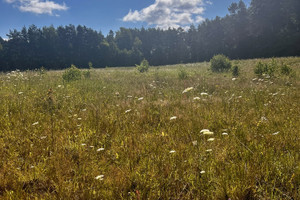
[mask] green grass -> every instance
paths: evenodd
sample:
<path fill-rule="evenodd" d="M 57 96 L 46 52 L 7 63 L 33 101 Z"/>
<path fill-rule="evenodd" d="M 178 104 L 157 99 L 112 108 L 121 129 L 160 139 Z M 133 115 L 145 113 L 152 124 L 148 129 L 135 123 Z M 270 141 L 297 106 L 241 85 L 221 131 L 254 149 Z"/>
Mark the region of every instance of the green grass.
<path fill-rule="evenodd" d="M 134 68 L 112 68 L 93 70 L 89 79 L 63 83 L 62 71 L 49 71 L 45 74 L 31 71 L 0 75 L 0 199 L 197 199 L 300 199 L 300 160 L 299 156 L 300 104 L 300 57 L 275 59 L 291 66 L 294 72 L 293 76 L 276 76 L 266 79 L 254 75 L 254 67 L 258 61 L 267 62 L 271 60 L 237 60 L 232 62 L 240 67 L 240 76 L 234 81 L 230 72 L 216 74 L 209 71 L 209 63 L 203 63 L 169 66 L 151 67 L 149 72 L 141 74 Z M 177 72 L 183 67 L 188 75 L 186 79 L 180 79 Z M 205 135 L 199 132 L 204 128 L 213 131 L 214 135 Z M 194 87 L 190 92 L 182 93 L 187 87 Z M 213 137 L 215 141 L 206 141 Z M 178 118 L 170 120 L 174 115 Z M 227 136 L 221 133 L 228 132 Z"/>

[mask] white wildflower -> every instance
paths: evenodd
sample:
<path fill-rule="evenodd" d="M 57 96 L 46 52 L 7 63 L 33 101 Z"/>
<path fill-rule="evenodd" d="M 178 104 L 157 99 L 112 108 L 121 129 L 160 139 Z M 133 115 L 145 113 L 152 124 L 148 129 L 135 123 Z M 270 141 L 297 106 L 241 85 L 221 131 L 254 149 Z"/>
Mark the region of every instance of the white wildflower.
<path fill-rule="evenodd" d="M 81 146 L 86 146 L 86 144 L 84 143 L 82 143 Z"/>
<path fill-rule="evenodd" d="M 203 129 L 199 132 L 201 133 L 209 131 L 209 129 Z"/>
<path fill-rule="evenodd" d="M 63 85 L 58 85 L 58 88 L 61 88 L 62 86 Z"/>
<path fill-rule="evenodd" d="M 177 118 L 177 116 L 173 116 L 169 119 L 172 120 L 178 119 Z"/>
<path fill-rule="evenodd" d="M 100 148 L 96 150 L 98 151 L 96 152 L 104 151 L 106 149 L 102 148 Z"/>
<path fill-rule="evenodd" d="M 41 136 L 40 139 L 42 139 L 42 140 L 47 138 L 47 136 Z"/>
<path fill-rule="evenodd" d="M 216 139 L 214 138 L 210 138 L 206 141 L 214 141 Z"/>
<path fill-rule="evenodd" d="M 197 146 L 197 144 L 198 144 L 196 140 L 194 141 L 192 141 L 193 146 Z"/>
<path fill-rule="evenodd" d="M 93 148 L 95 147 L 91 145 L 91 146 L 88 147 Z"/>
<path fill-rule="evenodd" d="M 261 116 L 261 121 L 268 121 L 268 119 L 267 118 L 263 116 L 262 118 Z"/>
<path fill-rule="evenodd" d="M 232 78 L 232 82 L 233 81 L 237 80 L 237 78 Z"/>
<path fill-rule="evenodd" d="M 174 150 L 172 150 L 168 153 L 172 153 L 170 154 L 177 152 Z"/>
<path fill-rule="evenodd" d="M 105 175 L 99 175 L 94 178 L 97 180 L 103 180 L 104 176 Z"/>
<path fill-rule="evenodd" d="M 35 122 L 31 125 L 34 126 L 39 124 L 39 122 Z"/>
<path fill-rule="evenodd" d="M 208 96 L 208 93 L 204 92 L 201 92 L 200 95 L 203 96 Z"/>
<path fill-rule="evenodd" d="M 77 118 L 79 121 L 83 119 L 81 118 Z"/>
<path fill-rule="evenodd" d="M 210 131 L 205 131 L 207 132 L 203 132 L 203 135 L 213 135 L 214 133 Z"/>
<path fill-rule="evenodd" d="M 18 92 L 19 95 L 23 94 L 23 92 Z"/>
<path fill-rule="evenodd" d="M 202 135 L 211 135 L 215 134 L 208 129 L 203 129 L 199 132 L 202 133 L 204 134 Z"/>
<path fill-rule="evenodd" d="M 222 133 L 223 136 L 227 136 L 229 134 L 225 132 Z"/>
<path fill-rule="evenodd" d="M 271 135 L 276 135 L 280 133 L 279 131 L 276 132 Z"/>
<path fill-rule="evenodd" d="M 182 94 L 190 91 L 194 89 L 193 87 L 189 87 L 185 89 L 182 93 Z"/>
<path fill-rule="evenodd" d="M 131 109 L 129 109 L 124 112 L 127 113 L 131 112 Z"/>
<path fill-rule="evenodd" d="M 200 174 L 204 174 L 205 172 L 203 169 L 200 173 Z"/>
<path fill-rule="evenodd" d="M 207 149 L 206 152 L 212 152 L 212 149 Z"/>
<path fill-rule="evenodd" d="M 193 100 L 200 100 L 200 97 L 194 97 Z"/>
<path fill-rule="evenodd" d="M 82 112 L 84 112 L 88 109 L 82 109 Z"/>
<path fill-rule="evenodd" d="M 139 99 L 138 97 L 138 101 L 140 101 L 144 99 L 144 97 L 140 97 Z"/>

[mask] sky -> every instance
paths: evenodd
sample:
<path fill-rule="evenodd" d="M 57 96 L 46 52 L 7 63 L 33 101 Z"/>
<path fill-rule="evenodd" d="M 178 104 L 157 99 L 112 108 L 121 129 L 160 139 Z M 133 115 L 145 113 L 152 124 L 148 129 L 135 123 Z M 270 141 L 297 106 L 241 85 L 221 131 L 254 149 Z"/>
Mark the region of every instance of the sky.
<path fill-rule="evenodd" d="M 16 29 L 20 31 L 23 26 L 28 27 L 33 24 L 39 27 L 54 25 L 54 27 L 72 24 L 76 26 L 79 25 L 84 25 L 95 30 L 100 31 L 106 36 L 109 30 L 117 31 L 121 27 L 131 28 L 152 27 L 158 27 L 164 29 L 171 27 L 177 28 L 178 27 L 188 28 L 192 24 L 197 25 L 207 18 L 212 19 L 218 16 L 222 17 L 229 13 L 227 9 L 232 2 L 238 2 L 238 0 L 0 0 L 0 37 L 7 38 L 6 34 L 11 30 Z M 250 4 L 250 0 L 244 0 L 247 6 Z"/>

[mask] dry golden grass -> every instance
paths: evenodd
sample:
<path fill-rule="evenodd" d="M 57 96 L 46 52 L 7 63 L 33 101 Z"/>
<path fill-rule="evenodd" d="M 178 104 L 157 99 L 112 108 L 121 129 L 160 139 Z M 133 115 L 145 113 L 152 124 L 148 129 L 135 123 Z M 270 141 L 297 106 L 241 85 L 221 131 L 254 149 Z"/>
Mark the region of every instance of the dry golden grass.
<path fill-rule="evenodd" d="M 0 199 L 230 199 L 300 199 L 300 160 L 299 156 L 300 104 L 300 58 L 281 58 L 277 61 L 289 64 L 295 73 L 291 76 L 277 75 L 269 79 L 256 77 L 253 70 L 258 61 L 270 62 L 262 59 L 234 61 L 240 68 L 240 76 L 234 81 L 230 73 L 215 74 L 209 71 L 209 63 L 203 63 L 169 66 L 152 67 L 148 73 L 139 73 L 133 68 L 106 68 L 92 71 L 91 78 L 68 83 L 63 82 L 62 71 L 52 71 L 42 74 L 37 71 L 5 73 L 0 75 Z M 178 77 L 179 69 L 184 69 L 189 78 L 182 80 Z M 203 129 L 208 129 L 215 134 L 209 135 L 199 132 Z M 187 87 L 194 87 L 189 92 L 182 93 Z"/>

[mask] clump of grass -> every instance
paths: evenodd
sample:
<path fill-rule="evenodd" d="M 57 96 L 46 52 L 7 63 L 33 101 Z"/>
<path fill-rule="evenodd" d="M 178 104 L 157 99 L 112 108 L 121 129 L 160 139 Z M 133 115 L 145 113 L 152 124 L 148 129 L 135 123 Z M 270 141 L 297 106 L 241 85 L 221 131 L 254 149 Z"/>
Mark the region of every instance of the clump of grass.
<path fill-rule="evenodd" d="M 240 70 L 238 66 L 236 65 L 235 64 L 232 68 L 232 76 L 236 77 L 239 76 L 240 72 Z"/>
<path fill-rule="evenodd" d="M 181 66 L 178 71 L 178 78 L 181 80 L 187 79 L 188 78 L 188 74 L 186 70 Z"/>

